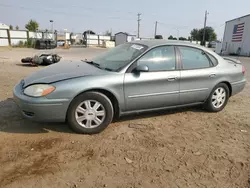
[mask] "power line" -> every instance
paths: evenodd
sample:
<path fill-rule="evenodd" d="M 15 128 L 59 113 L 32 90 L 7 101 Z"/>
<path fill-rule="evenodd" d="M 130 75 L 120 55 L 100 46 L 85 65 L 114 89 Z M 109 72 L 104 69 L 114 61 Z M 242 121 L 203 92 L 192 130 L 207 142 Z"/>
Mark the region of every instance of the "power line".
<path fill-rule="evenodd" d="M 90 14 L 86 14 L 72 13 L 74 14 L 70 13 L 61 11 L 56 11 L 48 9 L 43 9 L 35 7 L 34 8 L 32 7 L 26 7 L 17 5 L 3 4 L 1 2 L 0 7 L 8 7 L 21 9 L 26 10 L 35 11 L 33 10 L 44 12 L 48 12 L 56 14 L 60 14 L 74 17 L 84 16 L 88 16 L 88 17 L 92 15 Z M 134 20 L 131 18 L 132 19 L 127 18 L 117 17 L 111 17 L 101 16 L 106 19 L 123 20 Z"/>
<path fill-rule="evenodd" d="M 81 9 L 81 11 L 86 10 L 92 11 L 96 11 L 98 9 L 103 11 L 103 9 L 101 6 L 100 8 L 96 6 L 94 8 L 92 7 L 88 7 L 84 6 L 86 5 L 82 6 L 78 4 L 77 5 L 73 4 L 67 4 L 66 6 L 62 6 L 62 4 L 58 4 L 58 2 L 56 6 L 58 8 L 64 8 L 68 9 L 70 7 L 74 8 Z M 123 10 L 114 9 L 112 6 L 112 9 L 106 9 L 110 12 L 111 11 L 120 13 Z M 35 2 L 42 3 L 44 4 L 44 0 L 34 0 L 31 2 Z M 127 11 L 123 13 L 134 14 L 138 12 Z M 99 12 L 94 12 L 97 13 Z M 46 5 L 47 7 L 47 4 Z"/>

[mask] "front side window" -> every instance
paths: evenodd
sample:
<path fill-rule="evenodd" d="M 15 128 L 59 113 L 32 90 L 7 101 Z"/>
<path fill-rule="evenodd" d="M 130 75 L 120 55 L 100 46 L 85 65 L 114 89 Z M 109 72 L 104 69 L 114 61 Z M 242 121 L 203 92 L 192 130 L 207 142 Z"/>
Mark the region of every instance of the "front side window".
<path fill-rule="evenodd" d="M 180 52 L 181 59 L 183 67 L 184 70 L 195 69 L 207 68 L 210 67 L 210 62 L 206 55 L 202 50 L 190 47 L 178 47 Z"/>
<path fill-rule="evenodd" d="M 173 46 L 160 46 L 162 47 L 157 47 L 153 49 L 148 52 L 142 57 L 137 61 L 137 65 L 146 65 L 149 67 L 149 71 L 151 72 L 156 71 L 166 71 L 175 70 L 176 66 L 176 63 L 175 50 Z"/>

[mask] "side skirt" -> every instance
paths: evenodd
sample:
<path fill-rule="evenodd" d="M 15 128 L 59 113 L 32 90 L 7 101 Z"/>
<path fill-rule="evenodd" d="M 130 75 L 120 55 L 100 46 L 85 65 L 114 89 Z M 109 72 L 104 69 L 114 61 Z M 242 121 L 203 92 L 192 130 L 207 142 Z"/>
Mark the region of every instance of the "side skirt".
<path fill-rule="evenodd" d="M 158 108 L 148 109 L 138 110 L 132 111 L 120 112 L 120 116 L 122 116 L 132 114 L 136 114 L 146 112 L 152 112 L 162 110 L 172 109 L 184 107 L 193 106 L 204 104 L 204 102 L 197 102 L 195 103 L 188 104 L 182 105 L 173 106 Z"/>

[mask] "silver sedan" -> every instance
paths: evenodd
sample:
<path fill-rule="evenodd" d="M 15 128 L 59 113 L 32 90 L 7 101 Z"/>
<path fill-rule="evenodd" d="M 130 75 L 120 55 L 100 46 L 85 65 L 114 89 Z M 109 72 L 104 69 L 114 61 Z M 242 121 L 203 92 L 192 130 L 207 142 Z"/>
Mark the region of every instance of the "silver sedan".
<path fill-rule="evenodd" d="M 230 97 L 240 92 L 244 89 L 246 82 L 245 75 L 245 70 L 240 61 L 228 58 L 223 58 L 215 53 L 206 48 L 186 42 L 173 42 L 162 40 L 143 40 L 122 44 L 90 60 L 85 60 L 74 62 L 64 62 L 52 65 L 42 69 L 30 75 L 14 87 L 14 99 L 19 106 L 23 115 L 31 120 L 52 122 L 57 121 L 61 122 L 66 121 L 75 132 L 91 134 L 98 133 L 105 129 L 112 121 L 114 117 L 132 113 L 202 104 L 208 111 L 215 112 L 221 111 L 226 105 Z"/>

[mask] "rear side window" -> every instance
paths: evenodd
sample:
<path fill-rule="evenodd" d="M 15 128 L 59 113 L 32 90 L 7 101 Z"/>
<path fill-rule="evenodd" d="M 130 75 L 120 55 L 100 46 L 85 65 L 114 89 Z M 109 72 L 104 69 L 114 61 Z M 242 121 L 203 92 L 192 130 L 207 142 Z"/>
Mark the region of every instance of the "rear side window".
<path fill-rule="evenodd" d="M 190 47 L 178 47 L 180 51 L 181 59 L 183 67 L 184 70 L 195 69 L 207 68 L 210 67 L 210 61 L 207 57 L 206 55 L 202 50 Z"/>

